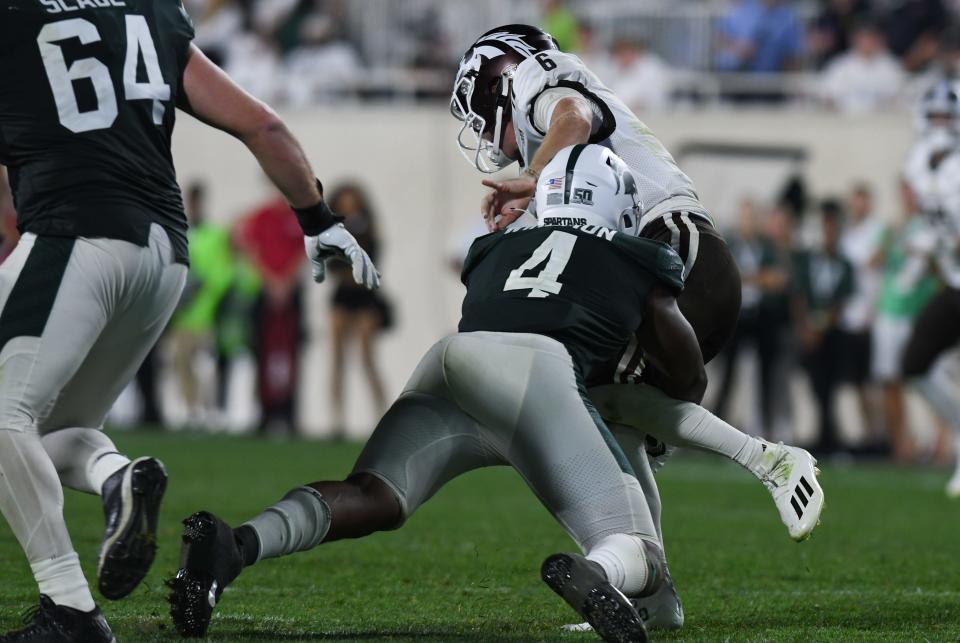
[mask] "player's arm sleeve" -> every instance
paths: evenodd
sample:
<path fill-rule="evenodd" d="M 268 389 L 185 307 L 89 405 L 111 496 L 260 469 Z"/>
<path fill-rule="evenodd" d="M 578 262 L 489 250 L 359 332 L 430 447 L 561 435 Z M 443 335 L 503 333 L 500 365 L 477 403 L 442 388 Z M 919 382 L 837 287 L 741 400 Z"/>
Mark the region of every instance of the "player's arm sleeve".
<path fill-rule="evenodd" d="M 578 97 L 588 101 L 593 117 L 591 142 L 597 142 L 609 136 L 615 128 L 615 119 L 609 108 L 599 97 L 589 90 L 590 76 L 584 64 L 575 56 L 561 52 L 548 52 L 542 56 L 550 62 L 541 64 L 536 58 L 529 58 L 519 65 L 514 74 L 512 87 L 513 91 L 514 117 L 525 120 L 542 135 L 546 134 L 556 105 L 565 98 Z M 552 69 L 544 69 L 552 64 Z"/>
<path fill-rule="evenodd" d="M 559 102 L 565 99 L 573 99 L 582 102 L 587 105 L 593 115 L 591 133 L 596 133 L 602 125 L 602 117 L 597 114 L 592 104 L 578 91 L 569 87 L 554 87 L 545 90 L 537 96 L 531 108 L 532 122 L 535 127 L 542 132 L 548 131 L 556 108 Z"/>
<path fill-rule="evenodd" d="M 643 320 L 637 332 L 637 338 L 647 361 L 656 368 L 649 373 L 649 382 L 673 398 L 698 404 L 702 401 L 707 385 L 707 377 L 702 355 L 697 338 L 691 326 L 677 306 L 675 292 L 661 284 L 656 284 L 647 297 Z"/>
<path fill-rule="evenodd" d="M 194 25 L 188 13 L 180 0 L 174 0 L 172 8 L 168 9 L 166 14 L 170 32 L 175 39 L 180 78 L 179 85 L 181 89 L 177 98 L 178 106 L 182 98 L 183 74 L 189 59 L 191 44 L 195 36 L 195 30 Z"/>

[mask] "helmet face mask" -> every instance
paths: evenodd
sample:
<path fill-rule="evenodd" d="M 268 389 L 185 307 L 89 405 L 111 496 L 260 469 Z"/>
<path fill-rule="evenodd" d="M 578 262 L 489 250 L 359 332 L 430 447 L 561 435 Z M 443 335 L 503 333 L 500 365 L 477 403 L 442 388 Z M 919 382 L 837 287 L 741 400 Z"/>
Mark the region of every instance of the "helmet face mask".
<path fill-rule="evenodd" d="M 509 166 L 513 161 L 502 149 L 507 127 L 512 126 L 511 99 L 513 73 L 518 65 L 538 52 L 557 48 L 555 40 L 547 33 L 528 25 L 507 25 L 489 31 L 481 36 L 465 53 L 460 64 L 451 98 L 451 113 L 462 125 L 457 137 L 458 146 L 465 158 L 481 172 L 492 173 Z"/>
<path fill-rule="evenodd" d="M 455 87 L 451 100 L 451 113 L 462 125 L 457 136 L 458 147 L 465 158 L 480 171 L 486 173 L 494 173 L 510 165 L 513 161 L 501 150 L 506 124 L 504 114 L 507 108 L 498 101 L 495 111 L 493 128 L 488 127 L 487 119 L 473 109 L 477 73 L 470 71 L 464 74 Z M 501 84 L 501 95 L 509 105 L 509 78 L 503 77 Z"/>

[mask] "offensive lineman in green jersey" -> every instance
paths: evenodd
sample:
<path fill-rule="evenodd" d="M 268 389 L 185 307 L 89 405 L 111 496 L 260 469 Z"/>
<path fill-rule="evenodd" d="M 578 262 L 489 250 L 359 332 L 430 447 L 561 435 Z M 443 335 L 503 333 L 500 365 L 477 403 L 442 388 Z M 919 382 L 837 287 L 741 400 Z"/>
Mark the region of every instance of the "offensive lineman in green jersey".
<path fill-rule="evenodd" d="M 356 281 L 375 288 L 380 280 L 371 262 L 323 202 L 320 187 L 301 147 L 273 111 L 241 90 L 192 45 L 193 27 L 179 0 L 0 0 L 0 164 L 8 166 L 22 240 L 0 269 L 0 509 L 25 552 L 42 596 L 32 624 L 0 641 L 112 641 L 114 636 L 92 598 L 62 516 L 62 486 L 101 495 L 107 523 L 97 565 L 99 591 L 110 600 L 127 596 L 144 577 L 155 555 L 157 516 L 168 477 L 156 458 L 127 459 L 100 430 L 106 414 L 155 342 L 177 304 L 187 272 L 186 217 L 169 150 L 176 106 L 241 139 L 293 207 L 303 228 L 315 279 L 323 280 L 326 260 L 337 256 L 351 262 Z"/>
<path fill-rule="evenodd" d="M 651 595 L 665 581 L 662 547 L 642 490 L 622 451 L 587 398 L 584 383 L 592 370 L 617 355 L 635 330 L 650 358 L 663 361 L 667 390 L 681 400 L 699 400 L 707 381 L 696 336 L 676 305 L 676 296 L 682 287 L 682 261 L 669 246 L 615 231 L 621 218 L 635 226 L 635 183 L 627 166 L 606 148 L 587 145 L 583 166 L 570 167 L 567 177 L 580 171 L 596 188 L 572 190 L 544 185 L 544 191 L 594 208 L 593 212 L 571 219 L 542 217 L 542 227 L 515 226 L 475 240 L 462 274 L 467 289 L 459 331 L 435 344 L 420 362 L 404 391 L 377 426 L 346 481 L 322 481 L 295 488 L 274 505 L 235 530 L 207 511 L 186 518 L 180 568 L 172 585 L 172 616 L 179 632 L 191 636 L 205 636 L 215 603 L 246 566 L 344 538 L 356 538 L 399 526 L 450 479 L 480 467 L 506 465 L 514 467 L 585 554 L 562 553 L 548 557 L 541 567 L 542 579 L 609 641 L 644 641 L 647 635 L 640 616 L 626 596 Z"/>

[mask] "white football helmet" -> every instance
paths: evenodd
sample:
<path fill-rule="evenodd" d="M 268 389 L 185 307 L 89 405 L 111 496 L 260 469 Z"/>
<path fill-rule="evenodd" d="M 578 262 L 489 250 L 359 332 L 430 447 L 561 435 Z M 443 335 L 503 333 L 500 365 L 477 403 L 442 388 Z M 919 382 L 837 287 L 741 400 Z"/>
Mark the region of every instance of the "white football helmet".
<path fill-rule="evenodd" d="M 941 149 L 948 149 L 960 145 L 960 87 L 957 82 L 945 79 L 937 82 L 924 93 L 919 102 L 916 118 L 918 132 L 923 140 L 935 147 Z"/>
<path fill-rule="evenodd" d="M 608 148 L 593 144 L 578 144 L 560 150 L 540 174 L 535 197 L 535 210 L 539 226 L 595 225 L 636 236 L 639 230 L 638 224 L 642 208 L 634 176 L 625 162 Z"/>
<path fill-rule="evenodd" d="M 462 125 L 457 137 L 458 146 L 468 162 L 484 173 L 493 173 L 514 163 L 502 150 L 504 136 L 511 117 L 511 87 L 514 69 L 523 61 L 539 52 L 557 49 L 556 41 L 547 33 L 535 27 L 521 24 L 512 24 L 495 28 L 481 35 L 462 57 L 456 77 L 451 100 L 451 113 Z"/>

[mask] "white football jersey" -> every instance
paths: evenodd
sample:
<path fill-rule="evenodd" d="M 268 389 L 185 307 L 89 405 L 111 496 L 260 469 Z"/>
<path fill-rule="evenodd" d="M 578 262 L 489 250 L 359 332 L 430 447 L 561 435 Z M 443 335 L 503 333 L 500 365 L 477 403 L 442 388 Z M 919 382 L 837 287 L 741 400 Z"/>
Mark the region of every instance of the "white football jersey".
<path fill-rule="evenodd" d="M 936 235 L 936 260 L 942 276 L 952 288 L 960 288 L 960 214 L 960 150 L 954 149 L 942 152 L 922 138 L 910 150 L 904 170 L 905 179 L 916 196 L 921 213 Z"/>
<path fill-rule="evenodd" d="M 512 83 L 513 124 L 519 149 L 524 163 L 531 161 L 542 143 L 546 133 L 536 126 L 534 114 L 536 101 L 544 91 L 557 87 L 575 90 L 591 102 L 594 112 L 594 132 L 589 141 L 609 148 L 626 162 L 636 177 L 642 213 L 641 226 L 660 215 L 670 211 L 684 211 L 710 218 L 699 201 L 692 182 L 680 169 L 671 155 L 647 126 L 574 55 L 558 51 L 540 52 L 519 64 L 513 74 Z"/>

